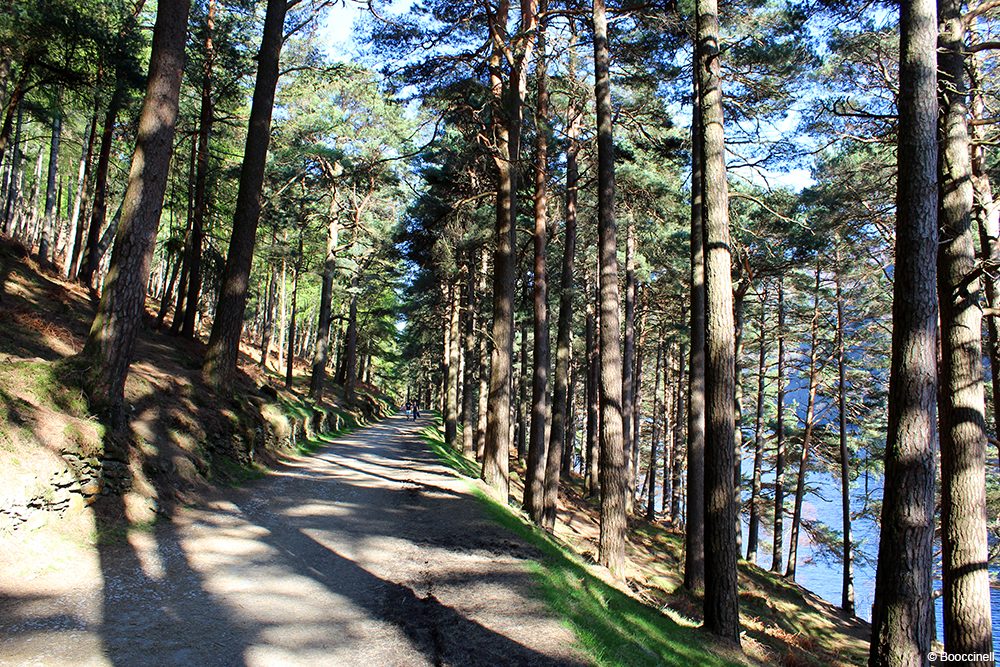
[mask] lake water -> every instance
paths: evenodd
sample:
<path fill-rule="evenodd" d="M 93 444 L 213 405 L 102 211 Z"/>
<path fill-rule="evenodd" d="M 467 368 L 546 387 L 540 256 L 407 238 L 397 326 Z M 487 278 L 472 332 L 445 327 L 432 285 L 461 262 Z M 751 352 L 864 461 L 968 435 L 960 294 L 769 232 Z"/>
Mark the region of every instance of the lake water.
<path fill-rule="evenodd" d="M 796 579 L 798 583 L 835 605 L 840 606 L 842 594 L 842 564 L 839 559 L 831 557 L 811 541 L 807 532 L 801 531 Z M 856 614 L 870 621 L 875 585 L 875 567 L 878 545 L 878 527 L 872 521 L 858 518 L 852 525 L 852 538 L 858 545 L 858 555 L 854 567 L 854 581 Z M 812 520 L 817 520 L 839 532 L 842 525 L 840 497 L 840 481 L 825 473 L 815 472 L 809 476 L 809 484 L 815 488 L 815 492 L 806 494 L 803 503 L 803 517 Z M 991 587 L 993 637 L 994 651 L 1000 657 L 1000 590 Z M 771 561 L 772 534 L 762 526 L 757 564 L 768 568 Z M 939 597 L 936 602 L 937 637 L 941 639 L 943 635 L 943 600 Z M 863 489 L 858 489 L 852 496 L 852 512 L 863 510 Z M 786 516 L 784 541 L 786 561 L 791 518 Z M 880 495 L 880 488 L 873 477 L 870 481 L 871 489 Z M 793 500 L 787 496 L 795 491 L 791 484 L 786 492 L 789 509 Z M 745 546 L 747 528 L 745 515 L 743 534 Z M 994 575 L 999 571 L 995 564 L 990 565 Z M 744 499 L 749 497 L 748 489 L 744 489 Z M 940 590 L 941 581 L 935 581 L 935 586 Z M 746 470 L 748 477 L 753 470 Z"/>

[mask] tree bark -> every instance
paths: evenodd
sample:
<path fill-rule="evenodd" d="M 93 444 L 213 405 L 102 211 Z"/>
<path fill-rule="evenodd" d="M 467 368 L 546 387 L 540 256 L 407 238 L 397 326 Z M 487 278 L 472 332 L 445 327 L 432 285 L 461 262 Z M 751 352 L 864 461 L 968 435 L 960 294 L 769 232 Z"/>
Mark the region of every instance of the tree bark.
<path fill-rule="evenodd" d="M 447 446 L 452 448 L 456 446 L 459 411 L 460 377 L 460 362 L 459 355 L 460 345 L 461 283 L 460 278 L 453 280 L 448 290 L 449 303 L 448 308 L 449 319 L 448 324 L 447 351 L 448 359 L 445 405 L 445 438 Z"/>
<path fill-rule="evenodd" d="M 623 437 L 626 465 L 626 478 L 628 482 L 628 492 L 626 496 L 626 512 L 631 513 L 634 500 L 634 471 L 632 466 L 633 454 L 633 428 L 632 423 L 634 408 L 634 368 L 635 346 L 635 312 L 636 290 L 635 267 L 635 240 L 634 225 L 628 224 L 626 231 L 626 253 L 624 311 L 625 318 L 622 357 L 622 407 Z M 656 479 L 654 474 L 650 480 Z"/>
<path fill-rule="evenodd" d="M 513 346 L 513 309 L 515 270 L 514 243 L 515 239 L 513 161 L 509 128 L 502 118 L 505 111 L 500 42 L 506 32 L 509 10 L 509 0 L 501 0 L 490 24 L 490 32 L 494 42 L 489 63 L 494 118 L 493 131 L 496 148 L 496 163 L 495 247 L 494 251 L 492 347 L 482 472 L 482 479 L 499 500 L 506 502 L 509 494 L 509 473 L 511 386 Z"/>
<path fill-rule="evenodd" d="M 755 425 L 754 456 L 751 487 L 750 513 L 748 523 L 747 560 L 756 564 L 759 538 L 761 491 L 762 484 L 761 477 L 764 437 L 764 416 L 766 381 L 766 359 L 767 355 L 766 336 L 766 313 L 767 289 L 766 285 L 762 288 L 759 327 L 759 347 Z"/>
<path fill-rule="evenodd" d="M 92 404 L 109 409 L 112 423 L 117 427 L 125 425 L 124 387 L 144 306 L 147 279 L 169 171 L 184 61 L 184 52 L 189 0 L 161 0 L 157 10 L 146 95 L 140 115 L 136 146 L 124 201 L 124 208 L 112 258 L 112 270 L 105 281 L 101 300 L 82 354 L 89 363 L 88 396 Z"/>
<path fill-rule="evenodd" d="M 609 570 L 613 576 L 620 577 L 624 575 L 626 536 L 626 498 L 628 491 L 623 425 L 621 336 L 619 318 L 619 288 L 615 210 L 615 190 L 613 126 L 606 10 L 604 0 L 593 0 L 595 93 L 597 126 L 598 172 L 598 244 L 600 275 L 600 347 L 601 357 L 600 402 L 601 436 L 600 459 L 601 515 L 598 562 Z"/>
<path fill-rule="evenodd" d="M 686 352 L 685 344 L 681 341 L 678 362 L 676 383 L 674 389 L 675 421 L 675 427 L 673 435 L 673 450 L 671 458 L 671 484 L 670 517 L 671 525 L 678 526 L 682 524 L 680 515 L 682 486 L 682 469 L 683 461 L 682 454 L 685 440 L 682 425 L 686 424 L 685 401 L 685 375 L 684 368 Z"/>
<path fill-rule="evenodd" d="M 95 176 L 95 189 L 93 205 L 87 239 L 86 247 L 78 277 L 81 283 L 89 287 L 93 287 L 96 273 L 100 262 L 99 249 L 101 234 L 107 215 L 108 176 L 114 139 L 114 130 L 118 115 L 125 100 L 127 85 L 123 76 L 119 75 L 105 114 Z"/>
<path fill-rule="evenodd" d="M 314 401 L 321 402 L 323 397 L 326 377 L 326 368 L 328 360 L 332 312 L 333 283 L 336 275 L 336 250 L 339 243 L 339 216 L 336 187 L 331 191 L 331 202 L 328 212 L 326 246 L 326 252 L 323 265 L 317 341 L 313 358 L 310 382 L 310 393 Z"/>
<path fill-rule="evenodd" d="M 635 360 L 632 384 L 633 404 L 631 414 L 631 431 L 633 446 L 627 460 L 627 477 L 628 483 L 627 512 L 632 513 L 636 499 L 636 486 L 639 463 L 639 444 L 641 440 L 641 416 L 643 365 L 644 361 L 646 332 L 645 325 L 645 311 L 638 317 L 637 332 L 638 330 Z M 663 444 L 665 458 L 669 448 L 666 439 Z M 664 478 L 664 490 L 668 483 L 668 478 Z"/>
<path fill-rule="evenodd" d="M 13 150 L 11 164 L 11 176 L 6 195 L 3 218 L 4 230 L 6 234 L 12 235 L 15 210 L 14 204 L 20 197 L 20 192 L 23 179 L 21 165 L 23 158 L 23 151 L 20 146 L 23 123 L 23 108 L 19 105 L 16 112 L 16 126 L 14 132 Z"/>
<path fill-rule="evenodd" d="M 691 294 L 688 407 L 687 475 L 684 585 L 690 592 L 703 591 L 705 580 L 704 549 L 704 521 L 705 401 L 705 277 L 704 273 L 702 131 L 699 76 L 697 62 L 693 79 L 694 99 L 692 114 L 692 183 L 690 248 L 691 268 L 690 282 Z"/>
<path fill-rule="evenodd" d="M 83 150 L 78 174 L 76 192 L 70 221 L 69 242 L 67 249 L 64 270 L 64 278 L 71 279 L 76 277 L 78 271 L 82 248 L 84 227 L 82 219 L 86 212 L 88 202 L 90 177 L 99 111 L 99 107 L 95 100 L 95 108 L 85 134 Z"/>
<path fill-rule="evenodd" d="M 784 493 L 785 433 L 784 424 L 785 390 L 785 364 L 784 345 L 785 323 L 784 286 L 783 275 L 779 275 L 778 282 L 777 306 L 778 312 L 777 337 L 778 354 L 777 365 L 776 431 L 776 444 L 773 535 L 771 572 L 781 572 L 783 568 L 783 535 Z"/>
<path fill-rule="evenodd" d="M 883 501 L 869 665 L 926 665 L 934 632 L 931 624 L 934 515 L 937 374 L 937 325 L 936 262 L 938 238 L 937 215 L 937 142 L 936 53 L 938 28 L 934 0 L 907 0 L 900 4 L 900 70 L 895 268 L 893 278 L 893 327 Z"/>
<path fill-rule="evenodd" d="M 483 461 L 484 457 L 487 424 L 490 369 L 489 365 L 490 353 L 487 336 L 481 333 L 479 337 L 478 353 L 479 359 L 479 383 L 477 413 L 476 440 L 476 461 Z M 486 281 L 489 267 L 489 254 L 484 244 L 481 254 L 481 261 L 477 292 L 484 301 L 482 308 L 485 313 L 486 289 L 487 285 Z"/>
<path fill-rule="evenodd" d="M 597 292 L 596 287 L 588 285 L 588 302 L 585 329 L 587 351 L 587 420 L 586 433 L 587 439 L 585 480 L 588 496 L 594 498 L 600 494 L 599 479 L 600 417 L 599 398 L 599 344 L 597 338 L 595 296 Z"/>
<path fill-rule="evenodd" d="M 837 317 L 838 398 L 840 465 L 842 509 L 843 544 L 842 609 L 847 617 L 854 616 L 854 595 L 852 566 L 853 554 L 851 531 L 852 522 L 850 500 L 850 463 L 847 436 L 846 363 L 844 334 L 845 322 L 840 265 L 838 260 L 838 267 L 834 272 L 836 283 Z"/>
<path fill-rule="evenodd" d="M 652 423 L 650 443 L 650 454 L 648 470 L 648 492 L 645 516 L 648 521 L 654 521 L 656 516 L 655 507 L 655 498 L 657 463 L 657 448 L 660 436 L 660 427 L 661 419 L 664 415 L 664 407 L 660 399 L 661 379 L 661 366 L 664 356 L 662 339 L 657 344 L 654 377 L 654 403 L 652 415 Z M 666 497 L 667 478 L 664 477 L 664 497 Z"/>
<path fill-rule="evenodd" d="M 277 267 L 273 265 L 270 275 L 265 300 L 265 307 L 264 318 L 261 337 L 261 345 L 260 368 L 266 370 L 266 366 L 269 356 L 273 336 L 275 303 L 277 287 Z M 272 234 L 272 245 L 274 239 Z"/>
<path fill-rule="evenodd" d="M 820 268 L 817 262 L 814 289 L 814 305 L 810 329 L 811 333 L 809 361 L 807 405 L 804 424 L 805 428 L 801 445 L 800 461 L 793 506 L 793 514 L 789 544 L 789 556 L 785 576 L 794 581 L 797 564 L 797 550 L 802 518 L 802 508 L 808 464 L 814 429 L 815 407 L 819 376 L 819 371 L 817 363 L 818 348 L 820 285 Z"/>
<path fill-rule="evenodd" d="M 575 294 L 575 261 L 577 226 L 577 202 L 579 175 L 577 159 L 580 147 L 578 139 L 582 114 L 573 106 L 566 115 L 570 117 L 567 129 L 565 221 L 559 309 L 557 332 L 557 350 L 552 405 L 552 421 L 546 467 L 545 494 L 542 527 L 549 532 L 554 532 L 558 498 L 558 491 L 561 468 L 565 468 L 564 443 L 569 431 L 575 430 L 575 425 L 570 418 L 572 395 L 570 388 L 572 345 L 573 302 Z"/>
<path fill-rule="evenodd" d="M 191 148 L 188 168 L 187 209 L 186 223 L 183 238 L 182 265 L 180 273 L 180 281 L 177 298 L 170 330 L 171 335 L 179 335 L 182 329 L 186 311 L 189 278 L 190 274 L 191 256 L 190 248 L 191 240 L 191 232 L 194 214 L 194 195 L 193 188 L 189 186 L 194 182 L 196 176 L 198 149 L 197 141 L 193 138 L 191 142 Z"/>
<path fill-rule="evenodd" d="M 203 367 L 203 374 L 207 382 L 217 389 L 228 392 L 235 377 L 253 254 L 262 203 L 261 196 L 270 132 L 275 90 L 279 75 L 279 58 L 283 40 L 283 26 L 288 0 L 268 0 L 261 45 L 258 55 L 258 67 L 233 222 L 233 228 L 210 338 Z"/>
<path fill-rule="evenodd" d="M 288 327 L 286 364 L 285 389 L 292 389 L 293 382 L 296 337 L 297 311 L 297 297 L 302 260 L 303 238 L 303 230 L 300 226 L 299 235 L 298 255 L 293 266 L 293 285 L 291 297 L 291 309 Z"/>
<path fill-rule="evenodd" d="M 709 632 L 739 644 L 739 622 L 736 567 L 738 558 L 736 531 L 737 512 L 734 493 L 735 422 L 734 417 L 735 375 L 733 298 L 721 83 L 717 0 L 697 0 L 699 97 L 704 185 L 703 197 L 705 274 L 705 390 L 706 401 L 705 484 L 705 595 L 704 600 L 705 626 Z"/>
<path fill-rule="evenodd" d="M 982 316 L 972 216 L 974 200 L 968 126 L 968 91 L 964 64 L 965 38 L 961 0 L 938 0 L 941 28 L 938 40 L 938 84 L 940 111 L 939 193 L 938 294 L 941 329 L 941 350 L 939 406 L 941 461 L 941 519 L 944 608 L 944 645 L 948 654 L 989 654 L 992 649 L 991 605 L 988 560 L 986 486 L 986 432 L 982 364 Z"/>
<path fill-rule="evenodd" d="M 350 403 L 354 400 L 357 381 L 358 308 L 358 299 L 357 294 L 359 283 L 359 277 L 356 271 L 352 277 L 348 313 L 348 319 L 345 339 L 345 359 L 344 392 L 345 402 Z"/>
<path fill-rule="evenodd" d="M 201 92 L 201 105 L 199 121 L 197 168 L 194 186 L 195 190 L 194 205 L 189 246 L 188 279 L 184 316 L 181 333 L 184 337 L 195 338 L 195 322 L 199 304 L 202 279 L 201 271 L 202 249 L 204 238 L 204 223 L 208 206 L 207 184 L 209 165 L 209 146 L 214 116 L 212 97 L 212 81 L 214 61 L 213 35 L 216 6 L 216 0 L 209 0 L 208 4 L 205 28 L 206 32 L 204 46 L 205 59 Z"/>
<path fill-rule="evenodd" d="M 462 339 L 465 362 L 464 366 L 462 400 L 462 449 L 464 456 L 472 458 L 475 454 L 475 435 L 476 405 L 475 401 L 476 367 L 479 360 L 476 356 L 476 312 L 475 308 L 476 298 L 476 271 L 471 251 L 466 258 L 466 288 Z"/>
<path fill-rule="evenodd" d="M 545 477 L 548 455 L 548 431 L 550 415 L 548 396 L 548 383 L 550 360 L 547 267 L 547 249 L 548 227 L 547 215 L 548 197 L 547 188 L 548 166 L 548 104 L 545 20 L 539 23 L 536 52 L 536 149 L 535 153 L 534 234 L 533 349 L 531 418 L 524 500 L 524 505 L 535 523 L 542 524 L 544 507 Z M 547 0 L 540 0 L 539 11 L 545 13 L 547 6 Z"/>
<path fill-rule="evenodd" d="M 41 238 L 38 253 L 39 259 L 43 266 L 52 264 L 53 257 L 54 241 L 53 237 L 58 223 L 57 188 L 57 182 L 58 164 L 62 125 L 61 94 L 57 94 L 55 114 L 53 120 L 47 171 L 45 206 Z"/>

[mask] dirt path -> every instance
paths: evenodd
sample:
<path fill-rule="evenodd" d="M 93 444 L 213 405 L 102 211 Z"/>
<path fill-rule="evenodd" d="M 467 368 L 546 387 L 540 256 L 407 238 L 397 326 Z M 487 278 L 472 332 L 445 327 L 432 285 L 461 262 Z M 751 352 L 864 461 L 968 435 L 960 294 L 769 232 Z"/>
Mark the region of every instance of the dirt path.
<path fill-rule="evenodd" d="M 133 532 L 126 541 L 40 566 L 38 577 L 14 581 L 0 574 L 0 665 L 364 665 L 565 665 L 585 662 L 572 647 L 573 637 L 532 595 L 533 582 L 524 564 L 534 551 L 484 516 L 478 501 L 422 446 L 413 423 L 397 417 L 334 442 L 313 456 L 296 459 L 246 489 L 232 490 L 200 507 L 180 510 L 173 519 L 148 532 Z"/>

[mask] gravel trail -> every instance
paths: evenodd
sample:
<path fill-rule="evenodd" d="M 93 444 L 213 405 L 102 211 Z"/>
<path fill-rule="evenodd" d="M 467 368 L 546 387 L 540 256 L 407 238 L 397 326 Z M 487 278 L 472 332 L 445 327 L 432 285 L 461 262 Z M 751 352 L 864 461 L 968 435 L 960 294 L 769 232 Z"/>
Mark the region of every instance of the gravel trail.
<path fill-rule="evenodd" d="M 46 573 L 35 580 L 12 581 L 0 575 L 0 665 L 363 665 L 579 665 L 587 662 L 574 647 L 574 638 L 533 595 L 534 582 L 525 565 L 536 552 L 487 518 L 478 500 L 426 450 L 417 433 L 427 422 L 410 422 L 399 416 L 336 440 L 314 455 L 292 459 L 265 478 L 240 489 L 228 490 L 196 507 L 179 509 L 172 520 L 113 545 L 89 550 L 44 566 Z"/>

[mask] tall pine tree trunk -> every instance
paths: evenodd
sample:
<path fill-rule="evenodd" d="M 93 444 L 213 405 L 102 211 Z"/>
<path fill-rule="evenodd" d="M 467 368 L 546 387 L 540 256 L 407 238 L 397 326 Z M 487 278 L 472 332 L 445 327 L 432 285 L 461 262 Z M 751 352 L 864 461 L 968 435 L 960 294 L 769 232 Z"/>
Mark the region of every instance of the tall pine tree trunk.
<path fill-rule="evenodd" d="M 934 0 L 903 0 L 900 10 L 900 49 L 896 239 L 893 285 L 893 326 L 883 500 L 869 664 L 873 667 L 926 664 L 934 633 L 931 619 L 932 601 L 937 373 L 937 320 L 936 267 L 938 236 L 936 52 L 938 27 Z"/>
<path fill-rule="evenodd" d="M 778 348 L 777 371 L 776 426 L 776 444 L 773 535 L 771 571 L 780 573 L 783 568 L 783 534 L 784 496 L 785 430 L 784 426 L 785 388 L 785 365 L 784 344 L 785 322 L 784 287 L 783 275 L 779 275 L 778 282 L 777 306 L 778 312 L 777 337 Z"/>
<path fill-rule="evenodd" d="M 615 209 L 615 187 L 612 107 L 606 10 L 604 0 L 593 0 L 595 92 L 597 125 L 598 170 L 598 245 L 600 276 L 600 350 L 601 354 L 600 401 L 601 436 L 600 459 L 601 515 L 598 561 L 616 577 L 624 575 L 626 536 L 626 498 L 628 490 L 625 444 L 623 428 L 621 336 L 619 318 L 619 287 Z"/>
<path fill-rule="evenodd" d="M 675 425 L 673 436 L 673 450 L 671 458 L 671 479 L 670 520 L 672 526 L 680 526 L 682 522 L 680 514 L 682 490 L 682 468 L 684 461 L 683 453 L 685 440 L 683 427 L 686 423 L 686 400 L 685 368 L 686 352 L 685 344 L 681 341 L 678 362 L 676 382 L 674 387 Z"/>
<path fill-rule="evenodd" d="M 699 75 L 696 61 L 693 80 L 694 100 L 692 115 L 692 173 L 690 259 L 691 274 L 690 278 L 691 300 L 690 340 L 691 349 L 689 359 L 687 470 L 684 586 L 691 592 L 703 590 L 705 577 L 704 552 L 704 518 L 705 394 L 705 293 L 703 217 L 703 150 Z"/>
<path fill-rule="evenodd" d="M 844 335 L 845 331 L 844 301 L 842 292 L 841 276 L 838 260 L 838 267 L 835 271 L 837 311 L 838 398 L 840 466 L 842 510 L 842 531 L 843 535 L 842 550 L 843 569 L 842 584 L 842 609 L 847 617 L 854 616 L 854 595 L 852 566 L 853 560 L 853 550 L 851 534 L 852 522 L 850 500 L 850 463 L 847 436 L 846 363 Z"/>
<path fill-rule="evenodd" d="M 116 427 L 125 424 L 124 386 L 143 312 L 148 274 L 169 171 L 184 61 L 184 52 L 189 0 L 161 0 L 157 10 L 146 95 L 140 115 L 136 145 L 125 196 L 123 213 L 112 259 L 112 268 L 105 282 L 100 303 L 82 354 L 90 366 L 87 390 L 91 403 L 110 409 L 112 422 Z"/>
<path fill-rule="evenodd" d="M 488 344 L 488 336 L 481 332 L 478 337 L 479 377 L 476 435 L 476 443 L 475 448 L 477 461 L 483 461 L 485 446 L 487 424 L 490 368 L 490 350 Z M 481 251 L 481 260 L 477 293 L 483 301 L 482 312 L 485 313 L 485 304 L 487 296 L 487 278 L 489 266 L 489 253 L 485 246 Z M 484 330 L 485 325 L 481 325 Z"/>
<path fill-rule="evenodd" d="M 332 318 L 333 283 L 336 275 L 336 250 L 339 243 L 339 224 L 336 187 L 331 194 L 331 203 L 328 210 L 326 246 L 322 275 L 317 341 L 313 358 L 310 382 L 310 393 L 314 401 L 322 401 L 325 385 Z"/>
<path fill-rule="evenodd" d="M 992 650 L 991 608 L 988 563 L 986 486 L 986 432 L 982 366 L 982 316 L 972 220 L 973 194 L 964 52 L 964 29 L 961 0 L 939 0 L 940 26 L 938 57 L 940 113 L 940 240 L 938 246 L 938 294 L 941 328 L 941 350 L 939 406 L 941 461 L 941 517 L 944 607 L 944 645 L 949 654 L 987 654 Z"/>
<path fill-rule="evenodd" d="M 475 264 L 471 251 L 466 258 L 466 285 L 462 341 L 463 341 L 464 370 L 462 384 L 462 450 L 464 455 L 470 458 L 475 455 L 475 428 L 476 368 L 479 360 L 476 356 L 476 292 L 475 288 L 476 278 Z"/>
<path fill-rule="evenodd" d="M 262 204 L 261 196 L 269 139 L 275 91 L 279 75 L 279 58 L 283 40 L 283 27 L 288 0 L 267 0 L 267 5 L 248 129 L 233 222 L 233 229 L 217 302 L 216 312 L 203 367 L 203 375 L 209 384 L 220 390 L 229 391 L 235 376 L 257 229 Z"/>
<path fill-rule="evenodd" d="M 61 94 L 57 94 L 56 108 L 53 120 L 47 171 L 45 207 L 42 228 L 41 240 L 39 246 L 38 255 L 42 265 L 48 265 L 52 263 L 55 243 L 54 236 L 58 222 L 57 189 L 57 175 L 62 123 Z"/>
<path fill-rule="evenodd" d="M 634 225 L 628 224 L 626 231 L 626 253 L 624 311 L 624 329 L 622 359 L 622 407 L 623 437 L 626 461 L 626 478 L 628 482 L 628 492 L 626 496 L 626 512 L 631 513 L 634 500 L 634 471 L 632 467 L 633 453 L 633 429 L 632 422 L 634 410 L 634 368 L 635 346 L 635 312 L 636 290 L 635 265 L 635 242 Z M 650 480 L 656 479 L 654 474 Z"/>
<path fill-rule="evenodd" d="M 597 338 L 595 296 L 597 290 L 588 277 L 588 301 L 585 325 L 585 339 L 587 350 L 586 368 L 587 372 L 587 388 L 586 397 L 587 405 L 585 473 L 585 480 L 588 496 L 593 498 L 599 495 L 599 456 L 600 434 L 599 389 L 599 344 Z"/>
<path fill-rule="evenodd" d="M 647 476 L 649 481 L 645 516 L 648 521 L 653 521 L 655 517 L 655 496 L 657 465 L 657 449 L 660 436 L 660 427 L 661 419 L 664 415 L 664 407 L 660 399 L 661 379 L 661 365 L 664 357 L 662 339 L 657 344 L 654 377 L 654 389 L 653 393 L 654 399 L 650 445 L 650 456 Z M 667 477 L 664 477 L 664 498 L 666 495 Z"/>
<path fill-rule="evenodd" d="M 543 516 L 548 440 L 549 413 L 548 384 L 550 360 L 550 347 L 548 310 L 547 253 L 548 225 L 547 215 L 548 197 L 547 188 L 548 166 L 548 114 L 547 67 L 545 37 L 545 21 L 541 21 L 538 28 L 536 72 L 537 84 L 535 125 L 536 129 L 534 216 L 534 234 L 533 349 L 531 417 L 524 499 L 524 505 L 532 519 L 541 526 Z M 546 12 L 547 0 L 540 0 L 539 11 Z"/>
<path fill-rule="evenodd" d="M 728 207 L 719 51 L 719 30 L 716 0 L 697 0 L 697 43 L 702 154 L 705 276 L 705 416 L 706 430 L 705 453 L 705 626 L 712 634 L 739 643 L 739 622 L 736 567 L 738 558 L 736 529 L 737 511 L 734 494 L 735 422 L 734 418 L 735 374 L 735 335 Z"/>
<path fill-rule="evenodd" d="M 819 378 L 819 370 L 817 362 L 818 351 L 820 280 L 820 268 L 817 262 L 814 290 L 814 305 L 810 329 L 811 334 L 809 360 L 808 387 L 804 434 L 801 445 L 800 459 L 793 506 L 793 513 L 789 544 L 789 556 L 785 576 L 794 581 L 797 565 L 797 550 L 802 518 L 802 508 L 805 490 L 805 482 L 814 429 L 815 409 Z"/>
<path fill-rule="evenodd" d="M 99 109 L 95 100 L 95 108 L 84 137 L 84 147 L 82 152 L 76 187 L 76 192 L 70 221 L 69 238 L 63 272 L 65 278 L 72 279 L 77 275 L 81 253 L 84 227 L 82 219 L 86 212 L 91 168 Z"/>
<path fill-rule="evenodd" d="M 448 446 L 454 448 L 456 444 L 459 413 L 460 384 L 460 363 L 459 354 L 460 346 L 461 284 L 460 277 L 452 280 L 447 292 L 449 300 L 448 309 L 448 320 L 447 353 L 448 359 L 445 404 L 445 439 Z"/>
<path fill-rule="evenodd" d="M 505 112 L 501 43 L 506 32 L 509 10 L 509 0 L 501 0 L 490 24 L 490 33 L 494 42 L 489 63 L 493 113 L 493 138 L 496 148 L 495 162 L 496 170 L 495 237 L 494 253 L 492 323 L 492 343 L 482 471 L 482 479 L 499 499 L 506 503 L 509 493 L 509 472 L 511 388 L 513 347 L 513 310 L 515 271 L 514 241 L 515 235 L 513 197 L 514 191 L 511 140 L 508 126 L 502 119 Z"/>
<path fill-rule="evenodd" d="M 216 0 L 209 0 L 206 19 L 205 30 L 203 78 L 201 92 L 201 106 L 199 120 L 197 167 L 194 185 L 195 191 L 191 230 L 188 251 L 188 281 L 183 322 L 180 333 L 187 338 L 193 338 L 195 334 L 195 324 L 199 301 L 202 278 L 201 268 L 205 218 L 208 207 L 207 183 L 209 166 L 209 145 L 214 117 L 212 98 L 212 71 L 214 63 L 214 53 L 213 38 Z"/>
<path fill-rule="evenodd" d="M 761 492 L 762 482 L 761 477 L 764 437 L 764 415 L 766 380 L 766 312 L 767 290 L 766 285 L 762 288 L 759 327 L 759 349 L 755 419 L 754 455 L 751 488 L 750 511 L 748 526 L 747 551 L 747 560 L 756 564 L 759 539 Z"/>
<path fill-rule="evenodd" d="M 575 292 L 575 266 L 578 181 L 579 177 L 577 159 L 579 151 L 580 112 L 572 106 L 568 114 L 570 120 L 567 129 L 565 221 L 558 322 L 556 362 L 552 406 L 552 422 L 547 459 L 545 481 L 545 493 L 542 526 L 550 532 L 554 531 L 558 499 L 558 490 L 561 470 L 565 459 L 564 444 L 569 432 L 575 431 L 575 425 L 570 418 L 573 397 L 570 387 L 572 344 L 573 301 Z"/>

